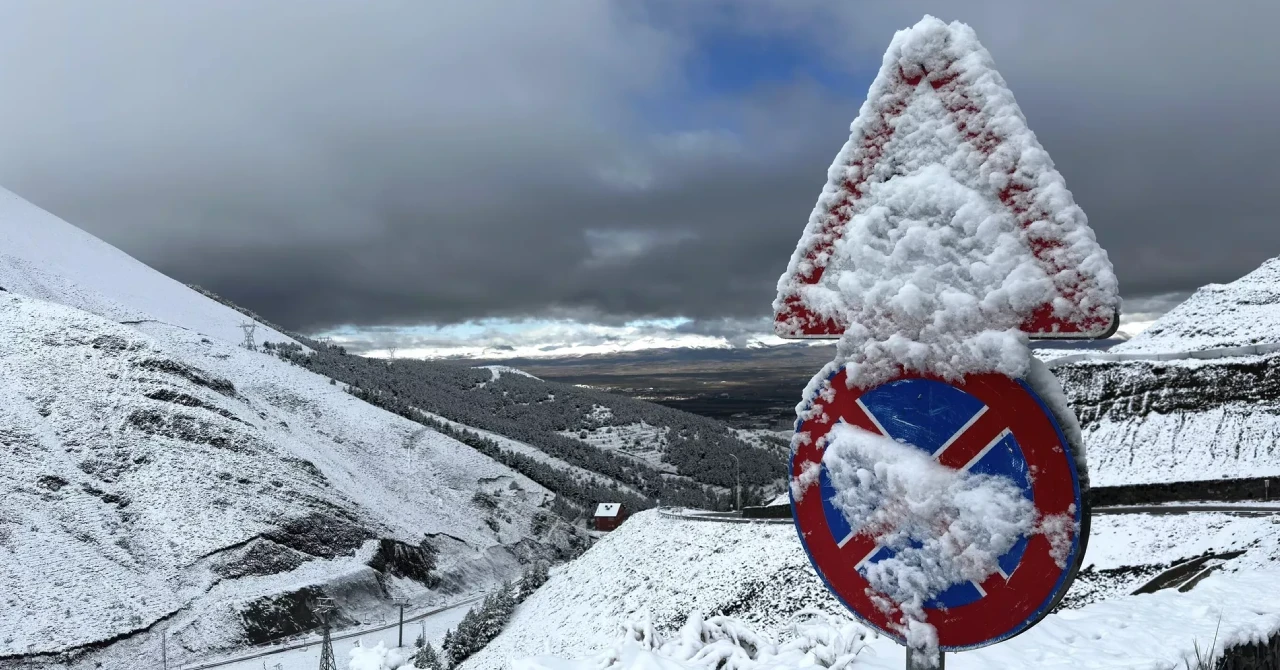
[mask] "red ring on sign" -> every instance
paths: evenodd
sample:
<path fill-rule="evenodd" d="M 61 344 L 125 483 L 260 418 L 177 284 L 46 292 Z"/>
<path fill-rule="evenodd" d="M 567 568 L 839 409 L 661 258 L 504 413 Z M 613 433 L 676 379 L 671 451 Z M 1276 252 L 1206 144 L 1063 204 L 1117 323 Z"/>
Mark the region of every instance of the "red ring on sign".
<path fill-rule="evenodd" d="M 981 584 L 985 596 L 967 605 L 945 609 L 926 609 L 927 622 L 936 628 L 941 648 L 952 651 L 976 648 L 1012 637 L 1042 619 L 1067 589 L 1082 556 L 1083 500 L 1073 457 L 1055 420 L 1034 393 L 1021 382 L 996 373 L 967 376 L 960 384 L 925 375 L 903 375 L 893 380 L 926 379 L 949 384 L 980 400 L 1012 434 L 1029 466 L 1033 502 L 1041 515 L 1070 514 L 1082 530 L 1073 539 L 1073 547 L 1064 568 L 1057 565 L 1050 554 L 1049 541 L 1041 534 L 1031 536 L 1021 560 L 1007 581 L 997 573 Z M 874 548 L 875 540 L 859 534 L 841 549 L 826 522 L 820 490 L 815 481 L 798 501 L 793 494 L 799 475 L 809 464 L 822 462 L 821 440 L 839 419 L 869 431 L 879 433 L 869 416 L 858 406 L 857 399 L 871 389 L 848 389 L 843 368 L 829 380 L 835 396 L 828 401 L 819 394 L 808 402 L 816 417 L 797 426 L 797 433 L 809 433 L 809 439 L 795 450 L 791 463 L 793 515 L 801 541 L 815 568 L 830 589 L 860 620 L 902 643 L 901 614 L 895 609 L 885 613 L 872 602 L 870 583 L 854 568 L 856 561 Z"/>

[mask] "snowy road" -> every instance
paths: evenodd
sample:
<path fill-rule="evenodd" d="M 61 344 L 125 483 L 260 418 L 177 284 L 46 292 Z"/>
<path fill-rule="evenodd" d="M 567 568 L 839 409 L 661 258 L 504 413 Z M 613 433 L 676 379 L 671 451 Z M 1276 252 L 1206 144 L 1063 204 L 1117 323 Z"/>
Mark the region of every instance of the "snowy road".
<path fill-rule="evenodd" d="M 315 636 L 303 641 L 285 646 L 264 648 L 255 653 L 212 661 L 205 661 L 179 666 L 179 670 L 202 670 L 221 667 L 226 670 L 310 670 L 316 666 L 320 654 L 319 637 Z M 469 606 L 483 598 L 476 597 L 405 618 L 405 644 L 410 644 L 420 634 L 437 647 L 445 632 L 456 625 L 466 613 Z M 356 645 L 373 646 L 382 641 L 388 648 L 395 646 L 399 634 L 398 623 L 350 632 L 341 632 L 332 636 L 335 655 L 340 667 L 345 667 L 350 650 Z"/>

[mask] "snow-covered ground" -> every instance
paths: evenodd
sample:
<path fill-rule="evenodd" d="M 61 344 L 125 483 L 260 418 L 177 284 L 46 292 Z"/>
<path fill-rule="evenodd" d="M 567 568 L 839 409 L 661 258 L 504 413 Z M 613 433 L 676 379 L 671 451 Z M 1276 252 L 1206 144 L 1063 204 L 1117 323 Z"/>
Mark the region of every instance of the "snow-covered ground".
<path fill-rule="evenodd" d="M 1103 417 L 1085 430 L 1095 486 L 1104 486 L 1210 480 L 1225 478 L 1280 477 L 1280 416 L 1247 404 L 1240 403 L 1199 412 L 1180 412 L 1172 414 L 1150 413 L 1138 419 L 1119 420 Z"/>
<path fill-rule="evenodd" d="M 527 377 L 539 381 L 543 380 L 529 373 L 519 369 L 508 366 L 498 365 L 489 365 L 487 366 L 478 366 L 482 369 L 488 369 L 491 373 L 491 377 L 490 382 L 495 382 L 499 380 L 502 374 L 515 374 Z"/>
<path fill-rule="evenodd" d="M 676 467 L 662 460 L 663 454 L 669 443 L 667 437 L 671 427 L 654 427 L 642 421 L 637 423 L 597 427 L 575 431 L 560 431 L 561 435 L 581 441 L 603 450 L 616 451 L 642 460 L 660 471 L 675 473 Z M 613 416 L 599 411 L 607 408 L 596 405 L 589 416 L 596 418 Z"/>
<path fill-rule="evenodd" d="M 1209 657 L 1230 646 L 1265 641 L 1280 628 L 1280 603 L 1274 596 L 1278 574 L 1275 570 L 1210 576 L 1190 592 L 1163 591 L 1148 595 L 1123 597 L 1051 615 L 1026 633 L 996 645 L 967 652 L 946 654 L 946 667 L 955 670 L 1022 670 L 1026 668 L 1065 668 L 1085 670 L 1170 670 L 1195 666 L 1197 652 Z M 904 650 L 887 638 L 859 635 L 857 626 L 833 624 L 811 626 L 761 638 L 741 629 L 726 631 L 722 621 L 696 622 L 684 633 L 666 635 L 637 625 L 594 654 L 575 654 L 576 661 L 547 654 L 519 659 L 510 666 L 515 670 L 639 670 L 647 668 L 717 670 L 727 659 L 735 669 L 757 670 L 822 666 L 872 670 L 898 670 L 905 665 Z M 654 644 L 666 636 L 666 644 Z"/>
<path fill-rule="evenodd" d="M 557 457 L 550 455 L 534 446 L 488 431 L 467 426 L 447 419 L 437 414 L 418 409 L 423 416 L 442 422 L 457 430 L 464 430 L 478 436 L 492 440 L 502 448 L 550 465 L 558 470 L 607 486 L 616 486 L 635 495 L 641 495 L 630 487 L 579 466 L 573 465 Z M 578 436 L 574 432 L 573 437 Z"/>
<path fill-rule="evenodd" d="M 417 544 L 425 535 L 453 536 L 458 546 L 441 552 L 441 569 L 485 584 L 518 569 L 515 555 L 500 549 L 529 535 L 528 517 L 550 495 L 544 488 L 460 443 L 355 399 L 316 375 L 270 357 L 164 325 L 122 326 L 79 310 L 10 294 L 0 294 L 0 420 L 12 452 L 0 477 L 0 514 L 5 560 L 0 561 L 0 588 L 9 610 L 23 615 L 0 619 L 3 654 L 54 652 L 142 629 L 167 616 L 173 640 L 195 651 L 230 644 L 240 632 L 235 611 L 254 598 L 332 582 L 371 583 L 372 536 Z M 333 524 L 334 547 L 310 547 L 311 555 L 280 547 L 276 553 L 287 565 L 265 572 L 236 573 L 241 547 L 269 541 L 308 547 L 278 535 L 307 522 Z M 500 494 L 509 519 L 495 534 L 471 496 L 487 482 Z"/>
<path fill-rule="evenodd" d="M 780 430 L 758 429 L 733 429 L 735 436 L 744 442 L 760 448 L 772 450 L 784 456 L 789 456 L 790 441 L 794 433 L 793 430 Z"/>
<path fill-rule="evenodd" d="M 1244 595 L 1251 589 L 1280 585 L 1280 525 L 1268 519 L 1199 512 L 1188 516 L 1095 516 L 1080 578 L 1067 597 L 1074 610 L 1061 610 L 1027 633 L 989 649 L 948 656 L 948 663 L 991 662 L 990 668 L 1055 667 L 1075 655 L 1080 667 L 1168 667 L 1141 661 L 1164 658 L 1210 641 L 1219 610 L 1224 612 L 1223 630 L 1227 637 L 1280 629 L 1280 600 Z M 629 619 L 647 613 L 660 632 L 674 633 L 690 614 L 734 616 L 759 633 L 778 639 L 795 613 L 813 607 L 841 621 L 852 621 L 816 577 L 791 525 L 732 524 L 676 519 L 648 510 L 634 516 L 581 557 L 554 574 L 546 585 L 521 605 L 507 629 L 483 651 L 464 664 L 464 670 L 505 670 L 509 660 L 548 654 L 563 658 L 581 657 L 614 645 L 619 628 Z M 1125 596 L 1167 565 L 1205 552 L 1247 551 L 1186 594 L 1163 592 L 1149 596 Z M 902 667 L 901 651 L 891 640 L 873 642 L 868 668 Z M 1113 663 L 1088 666 L 1090 645 L 1097 645 L 1096 661 Z M 1147 619 L 1159 613 L 1161 620 L 1145 630 Z M 1233 601 L 1221 600 L 1238 590 L 1241 596 Z M 1016 660 L 1024 655 L 1035 663 Z"/>

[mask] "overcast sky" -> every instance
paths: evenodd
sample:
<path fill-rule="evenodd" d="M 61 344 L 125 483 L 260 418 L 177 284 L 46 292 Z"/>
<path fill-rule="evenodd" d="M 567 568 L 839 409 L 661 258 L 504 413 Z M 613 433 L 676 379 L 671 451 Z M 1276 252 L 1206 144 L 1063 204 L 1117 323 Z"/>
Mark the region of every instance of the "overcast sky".
<path fill-rule="evenodd" d="M 1185 292 L 1207 282 L 1231 281 L 1280 251 L 1280 227 L 1276 223 L 1280 143 L 1273 112 L 1280 101 L 1280 3 L 1140 1 L 982 2 L 624 1 L 389 2 L 234 1 L 5 3 L 0 8 L 0 184 L 180 280 L 204 285 L 290 328 L 426 342 L 487 337 L 527 318 L 522 343 L 535 346 L 549 324 L 581 326 L 623 342 L 657 332 L 689 337 L 735 337 L 764 328 L 776 284 L 894 31 L 912 25 L 926 12 L 974 26 L 1113 260 L 1126 299 Z"/>

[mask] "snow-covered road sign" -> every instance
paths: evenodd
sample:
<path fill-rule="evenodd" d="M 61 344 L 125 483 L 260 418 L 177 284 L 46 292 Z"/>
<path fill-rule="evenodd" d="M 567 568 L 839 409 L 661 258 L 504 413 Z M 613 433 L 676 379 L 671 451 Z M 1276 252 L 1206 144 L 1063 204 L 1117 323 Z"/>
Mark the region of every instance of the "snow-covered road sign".
<path fill-rule="evenodd" d="M 791 463 L 793 515 L 803 546 L 825 584 L 861 621 L 903 642 L 902 613 L 879 598 L 866 576 L 868 567 L 893 556 L 893 548 L 881 546 L 881 537 L 851 526 L 833 500 L 839 493 L 823 460 L 828 434 L 840 421 L 920 449 L 941 464 L 956 471 L 1000 476 L 1013 482 L 1034 505 L 1038 520 L 1057 519 L 1058 532 L 1038 530 L 1022 536 L 998 560 L 998 570 L 981 582 L 954 584 L 924 604 L 927 623 L 935 628 L 941 650 L 963 650 L 995 643 L 1024 631 L 1045 616 L 1064 595 L 1080 563 L 1089 526 L 1074 452 L 1049 409 L 1027 383 L 997 374 L 971 375 L 961 385 L 910 374 L 866 390 L 848 389 L 843 368 L 830 378 L 830 385 L 807 400 L 805 416 L 815 417 L 797 423 L 797 433 L 809 434 L 798 441 Z M 894 501 L 909 510 L 914 501 Z"/>
<path fill-rule="evenodd" d="M 959 239 L 976 240 L 982 227 L 1018 230 L 1020 253 L 1035 262 L 1047 290 L 1035 303 L 1015 305 L 1021 330 L 1036 338 L 1084 339 L 1109 337 L 1118 327 L 1118 287 L 1110 264 L 1044 147 L 1040 145 L 987 52 L 968 27 L 928 18 L 896 36 L 845 143 L 829 170 L 828 179 L 779 285 L 774 305 L 776 333 L 785 338 L 838 338 L 847 329 L 847 289 L 840 290 L 841 278 L 859 262 L 848 258 L 848 247 L 882 246 L 903 252 L 912 237 L 903 231 L 926 215 L 934 226 L 952 226 Z M 928 188 L 916 191 L 917 198 L 903 198 L 893 183 L 929 174 L 931 183 L 952 182 L 969 192 L 967 209 L 981 208 L 983 224 L 975 224 L 973 214 L 920 206 L 919 197 L 929 197 Z M 972 257 L 974 263 L 986 264 L 988 258 Z"/>

